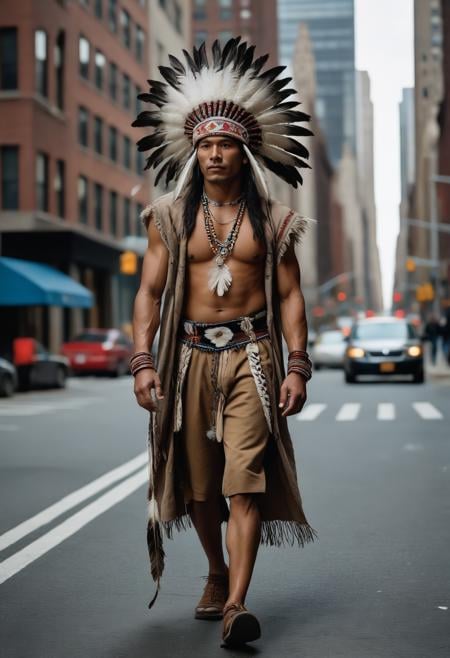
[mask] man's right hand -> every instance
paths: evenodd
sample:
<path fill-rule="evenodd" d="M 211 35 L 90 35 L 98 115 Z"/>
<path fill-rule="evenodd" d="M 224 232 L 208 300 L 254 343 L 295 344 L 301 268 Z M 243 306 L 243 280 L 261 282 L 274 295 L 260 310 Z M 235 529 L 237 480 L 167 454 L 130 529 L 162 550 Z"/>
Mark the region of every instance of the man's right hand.
<path fill-rule="evenodd" d="M 164 397 L 158 373 L 153 369 L 146 368 L 136 372 L 134 386 L 134 392 L 139 405 L 149 411 L 155 412 L 157 408 L 157 400 L 162 400 Z M 152 390 L 155 391 L 156 399 L 155 401 L 152 395 Z"/>

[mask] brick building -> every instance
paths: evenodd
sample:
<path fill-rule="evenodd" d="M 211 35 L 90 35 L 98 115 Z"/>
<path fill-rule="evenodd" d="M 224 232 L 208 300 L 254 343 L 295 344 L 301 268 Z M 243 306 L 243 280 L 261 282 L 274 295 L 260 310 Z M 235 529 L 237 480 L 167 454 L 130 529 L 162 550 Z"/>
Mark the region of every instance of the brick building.
<path fill-rule="evenodd" d="M 443 1 L 442 6 L 443 62 L 443 80 L 444 94 L 438 118 L 440 127 L 440 133 L 438 163 L 438 173 L 442 176 L 450 177 L 450 5 L 449 1 Z M 446 304 L 450 306 L 450 234 L 443 231 L 440 235 L 440 257 L 443 262 L 442 271 L 442 276 L 446 283 L 445 290 Z M 437 188 L 439 215 L 439 222 L 450 224 L 450 183 L 437 183 Z"/>
<path fill-rule="evenodd" d="M 217 37 L 222 43 L 235 36 L 241 36 L 242 40 L 256 45 L 257 56 L 267 52 L 270 56 L 269 65 L 274 66 L 278 61 L 277 16 L 277 0 L 265 0 L 263 4 L 257 0 L 217 0 L 217 2 L 211 2 L 207 0 L 192 0 L 193 21 L 192 25 L 193 43 L 198 46 L 205 40 L 209 47 Z"/>
<path fill-rule="evenodd" d="M 116 326 L 129 320 L 131 300 L 136 292 L 136 277 L 120 275 L 120 253 L 129 248 L 142 252 L 143 234 L 138 215 L 149 199 L 148 175 L 143 173 L 144 161 L 134 146 L 141 132 L 130 126 L 138 110 L 136 96 L 144 88 L 149 69 L 147 36 L 148 10 L 146 0 L 3 0 L 0 4 L 0 201 L 1 255 L 46 262 L 77 280 L 93 292 L 95 303 L 91 309 L 71 309 L 59 307 L 30 307 L 11 309 L 8 315 L 9 331 L 18 332 L 26 326 L 45 344 L 54 349 L 82 326 Z"/>

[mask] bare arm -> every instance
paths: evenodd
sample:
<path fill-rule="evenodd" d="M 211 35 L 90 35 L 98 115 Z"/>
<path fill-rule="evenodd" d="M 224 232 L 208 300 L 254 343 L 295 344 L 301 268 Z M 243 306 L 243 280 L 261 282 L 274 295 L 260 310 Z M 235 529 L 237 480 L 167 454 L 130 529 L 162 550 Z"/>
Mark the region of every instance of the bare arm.
<path fill-rule="evenodd" d="M 151 351 L 154 339 L 160 323 L 160 314 L 161 300 L 164 290 L 167 276 L 169 253 L 154 222 L 150 220 L 148 228 L 148 247 L 144 256 L 140 286 L 135 298 L 133 316 L 133 338 L 135 351 Z M 157 399 L 163 399 L 161 383 L 155 370 L 145 369 L 136 373 L 134 391 L 139 405 L 151 411 L 156 411 L 156 405 L 151 396 L 151 389 L 155 389 Z"/>
<path fill-rule="evenodd" d="M 307 349 L 308 331 L 306 318 L 304 297 L 301 288 L 301 279 L 300 268 L 296 257 L 293 242 L 291 244 L 277 267 L 278 292 L 280 299 L 282 330 L 289 351 Z M 296 373 L 291 373 L 285 378 L 280 391 L 280 407 L 285 407 L 282 413 L 285 416 L 300 412 L 306 401 L 306 381 L 302 376 Z"/>

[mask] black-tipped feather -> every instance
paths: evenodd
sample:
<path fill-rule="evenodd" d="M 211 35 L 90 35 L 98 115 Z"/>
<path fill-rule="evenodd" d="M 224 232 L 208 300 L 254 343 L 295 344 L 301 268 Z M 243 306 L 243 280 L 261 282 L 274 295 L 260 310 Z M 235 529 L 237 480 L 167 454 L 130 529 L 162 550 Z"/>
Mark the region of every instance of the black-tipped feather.
<path fill-rule="evenodd" d="M 166 145 L 164 145 L 154 150 L 150 155 L 148 159 L 147 160 L 147 164 L 150 168 L 152 165 L 155 170 L 159 164 L 164 160 L 164 152 L 166 149 Z"/>
<path fill-rule="evenodd" d="M 285 70 L 286 66 L 277 66 L 272 68 L 271 68 L 259 75 L 259 79 L 265 83 L 266 84 L 268 84 L 274 80 L 281 72 Z"/>
<path fill-rule="evenodd" d="M 255 47 L 256 46 L 250 46 L 249 49 L 248 47 L 241 63 L 238 71 L 240 75 L 242 75 L 251 67 L 254 55 Z"/>
<path fill-rule="evenodd" d="M 198 50 L 198 62 L 199 68 L 205 68 L 203 67 L 209 68 L 209 63 L 208 61 L 205 42 L 203 42 Z"/>
<path fill-rule="evenodd" d="M 252 69 L 255 76 L 257 76 L 267 61 L 269 57 L 269 54 L 264 54 L 266 55 L 261 56 L 255 60 L 252 66 Z"/>
<path fill-rule="evenodd" d="M 179 59 L 174 56 L 170 54 L 169 55 L 169 60 L 174 70 L 181 75 L 185 75 L 186 74 L 186 70 L 184 66 L 180 61 Z"/>
<path fill-rule="evenodd" d="M 147 543 L 150 561 L 152 578 L 157 583 L 157 587 L 155 595 L 148 605 L 149 610 L 153 606 L 158 594 L 160 586 L 160 580 L 164 570 L 165 552 L 164 552 L 161 529 L 158 522 L 153 523 L 149 521 L 147 527 Z"/>
<path fill-rule="evenodd" d="M 213 63 L 214 68 L 218 69 L 220 65 L 221 59 L 221 49 L 220 42 L 216 39 L 212 45 Z"/>
<path fill-rule="evenodd" d="M 137 142 L 138 150 L 141 151 L 146 151 L 152 148 L 156 148 L 164 143 L 166 139 L 166 133 L 162 132 L 158 132 L 146 136 L 142 138 Z"/>
<path fill-rule="evenodd" d="M 167 170 L 171 162 L 169 159 L 158 171 L 155 178 L 154 183 L 155 187 L 159 182 L 162 176 Z"/>
<path fill-rule="evenodd" d="M 180 83 L 177 75 L 172 68 L 164 66 L 159 66 L 158 68 L 161 74 L 164 78 L 172 87 L 176 88 L 180 88 Z"/>
<path fill-rule="evenodd" d="M 273 81 L 270 85 L 270 90 L 271 92 L 275 92 L 280 90 L 284 87 L 290 82 L 292 81 L 292 77 L 286 77 L 288 78 L 277 79 Z"/>
<path fill-rule="evenodd" d="M 313 136 L 314 134 L 312 131 L 302 126 L 298 126 L 293 124 L 275 124 L 267 131 L 269 132 L 277 125 L 283 125 L 284 129 L 282 133 L 280 132 L 277 134 L 282 134 L 296 136 Z"/>
<path fill-rule="evenodd" d="M 195 62 L 189 53 L 184 48 L 183 51 L 186 61 L 188 65 L 195 77 L 198 72 L 199 74 L 199 70 Z"/>
<path fill-rule="evenodd" d="M 134 127 L 158 126 L 162 123 L 160 113 L 153 111 L 142 111 L 136 118 L 131 125 Z"/>
<path fill-rule="evenodd" d="M 297 188 L 298 181 L 301 185 L 302 181 L 302 177 L 295 167 L 288 165 L 284 165 L 264 156 L 263 157 L 264 162 L 267 168 L 290 184 L 295 188 Z"/>

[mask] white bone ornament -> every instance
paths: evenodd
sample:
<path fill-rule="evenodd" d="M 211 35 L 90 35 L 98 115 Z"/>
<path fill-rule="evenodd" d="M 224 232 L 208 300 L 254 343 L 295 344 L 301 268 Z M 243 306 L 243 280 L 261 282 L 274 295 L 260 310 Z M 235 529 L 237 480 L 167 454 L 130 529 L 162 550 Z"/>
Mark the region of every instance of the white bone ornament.
<path fill-rule="evenodd" d="M 216 262 L 214 266 L 209 270 L 208 285 L 209 289 L 214 292 L 219 296 L 223 296 L 230 286 L 232 281 L 232 276 L 229 267 L 224 263 L 220 265 Z"/>

